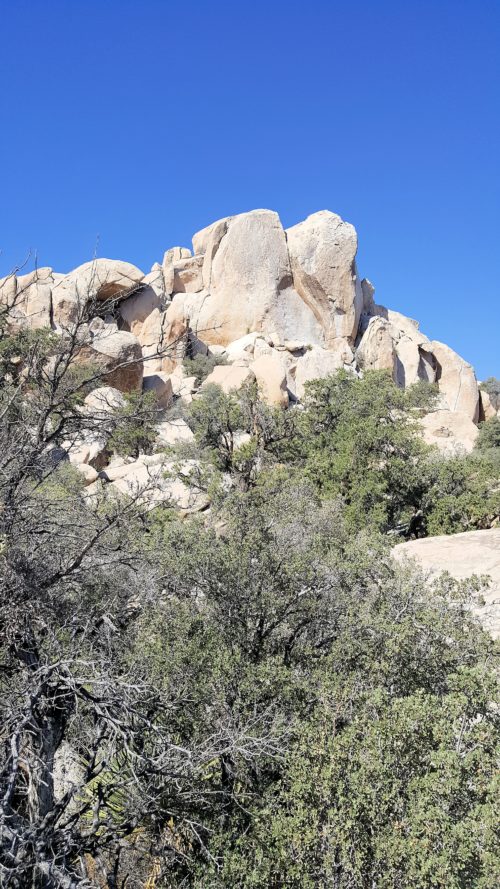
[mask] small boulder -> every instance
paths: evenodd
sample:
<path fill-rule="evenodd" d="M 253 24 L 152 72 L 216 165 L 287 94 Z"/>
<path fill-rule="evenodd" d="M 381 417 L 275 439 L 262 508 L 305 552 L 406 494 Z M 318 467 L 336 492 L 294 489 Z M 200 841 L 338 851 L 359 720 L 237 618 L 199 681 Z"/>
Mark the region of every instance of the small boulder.
<path fill-rule="evenodd" d="M 234 390 L 239 390 L 245 383 L 250 382 L 255 379 L 255 375 L 249 367 L 229 366 L 220 365 L 215 367 L 211 374 L 204 380 L 201 387 L 202 389 L 211 384 L 217 385 L 227 394 Z"/>
<path fill-rule="evenodd" d="M 286 369 L 283 362 L 271 355 L 263 355 L 254 361 L 249 367 L 254 374 L 260 391 L 264 400 L 271 405 L 287 408 L 289 399 L 288 397 Z"/>
<path fill-rule="evenodd" d="M 173 390 L 170 376 L 162 372 L 145 373 L 143 380 L 143 393 L 154 392 L 156 396 L 158 405 L 162 409 L 166 409 L 171 406 L 173 399 Z"/>
<path fill-rule="evenodd" d="M 346 366 L 351 366 L 353 359 L 353 354 L 346 340 L 335 341 L 335 348 L 331 350 L 315 347 L 305 351 L 304 355 L 297 359 L 295 369 L 290 376 L 290 383 L 297 398 L 302 399 L 305 393 L 305 384 L 312 380 L 325 378 Z"/>
<path fill-rule="evenodd" d="M 479 390 L 475 374 L 471 365 L 449 347 L 437 341 L 432 341 L 430 348 L 437 364 L 436 380 L 444 403 L 451 410 L 467 415 L 473 423 L 477 423 L 479 418 Z"/>
<path fill-rule="evenodd" d="M 158 434 L 157 443 L 164 446 L 173 445 L 180 443 L 190 443 L 194 442 L 195 438 L 193 433 L 186 421 L 181 418 L 177 418 L 159 423 L 156 428 Z"/>
<path fill-rule="evenodd" d="M 78 357 L 79 362 L 86 360 L 94 361 L 102 368 L 103 380 L 106 384 L 115 388 L 122 392 L 141 391 L 143 374 L 143 359 L 140 343 L 134 335 L 125 331 L 118 331 L 108 334 L 99 335 L 93 338 L 91 348 L 84 348 Z"/>
<path fill-rule="evenodd" d="M 332 212 L 325 210 L 311 215 L 304 221 L 286 230 L 294 288 L 319 320 L 324 331 L 327 346 L 338 337 L 346 337 L 352 342 L 356 336 L 363 303 L 363 295 L 356 269 L 357 235 L 354 227 Z"/>

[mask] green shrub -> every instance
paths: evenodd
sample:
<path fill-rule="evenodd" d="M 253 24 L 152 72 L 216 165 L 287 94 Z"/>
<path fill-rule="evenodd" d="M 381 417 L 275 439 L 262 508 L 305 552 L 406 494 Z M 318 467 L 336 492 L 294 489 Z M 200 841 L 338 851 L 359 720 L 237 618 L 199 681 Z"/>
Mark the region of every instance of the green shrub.
<path fill-rule="evenodd" d="M 227 361 L 224 356 L 218 355 L 206 355 L 199 353 L 192 358 L 185 358 L 183 362 L 184 369 L 187 375 L 196 377 L 197 384 L 200 385 L 212 372 L 215 367 L 221 365 L 226 365 Z"/>

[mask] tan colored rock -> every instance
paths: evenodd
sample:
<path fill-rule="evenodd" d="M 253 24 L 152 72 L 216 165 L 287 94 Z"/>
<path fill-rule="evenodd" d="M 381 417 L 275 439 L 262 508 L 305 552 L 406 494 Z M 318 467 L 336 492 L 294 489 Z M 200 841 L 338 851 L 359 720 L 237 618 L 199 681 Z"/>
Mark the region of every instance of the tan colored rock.
<path fill-rule="evenodd" d="M 51 315 L 52 309 L 51 294 L 54 283 L 53 272 L 51 268 L 46 267 L 36 269 L 28 274 L 17 277 L 14 282 L 12 277 L 7 279 L 8 284 L 4 285 L 10 290 L 4 295 L 11 306 L 14 297 L 16 309 L 21 311 L 26 317 L 29 326 L 34 329 L 42 328 L 51 326 Z"/>
<path fill-rule="evenodd" d="M 325 210 L 311 215 L 304 221 L 288 229 L 286 233 L 295 289 L 313 312 L 325 333 L 326 346 L 340 336 L 354 341 L 363 304 L 363 295 L 356 269 L 357 235 L 353 226 L 343 221 L 340 216 Z"/>
<path fill-rule="evenodd" d="M 395 379 L 399 386 L 403 388 L 408 387 L 418 382 L 420 378 L 421 358 L 419 347 L 413 340 L 403 335 L 399 338 L 395 344 L 396 361 L 395 364 Z"/>
<path fill-rule="evenodd" d="M 15 274 L 11 274 L 0 279 L 0 305 L 3 306 L 13 307 L 15 305 L 17 289 L 17 278 Z"/>
<path fill-rule="evenodd" d="M 182 360 L 185 354 L 187 339 L 188 326 L 182 302 L 174 300 L 170 304 L 165 312 L 156 307 L 144 322 L 139 334 L 139 340 L 143 350 L 143 354 L 147 361 L 147 367 L 149 371 L 166 369 L 168 373 L 169 368 L 164 365 L 165 358 L 175 361 Z"/>
<path fill-rule="evenodd" d="M 112 484 L 113 489 L 124 495 L 136 498 L 149 509 L 163 503 L 170 505 L 184 513 L 191 513 L 205 509 L 209 502 L 208 496 L 197 488 L 189 486 L 189 477 L 192 470 L 196 469 L 196 461 L 184 461 L 180 468 L 174 463 L 165 461 L 164 455 L 157 455 L 161 462 L 146 461 L 143 457 L 128 466 L 128 471 L 119 477 L 115 478 Z"/>
<path fill-rule="evenodd" d="M 190 249 L 185 247 L 175 246 L 177 247 L 170 248 L 165 252 L 163 260 L 163 266 L 164 266 L 171 262 L 175 264 L 181 260 L 186 259 L 192 256 Z"/>
<path fill-rule="evenodd" d="M 204 380 L 201 387 L 202 389 L 211 384 L 219 386 L 226 394 L 234 390 L 239 390 L 245 383 L 250 382 L 255 379 L 255 375 L 251 369 L 247 367 L 240 367 L 232 365 L 226 366 L 220 365 L 215 367 L 211 374 Z"/>
<path fill-rule="evenodd" d="M 125 331 L 119 331 L 94 337 L 90 348 L 83 349 L 79 356 L 79 362 L 87 360 L 95 362 L 101 367 L 105 384 L 115 388 L 122 392 L 141 391 L 143 374 L 143 361 L 140 343 L 134 335 Z"/>
<path fill-rule="evenodd" d="M 437 446 L 442 453 L 449 456 L 462 452 L 469 453 L 473 450 L 479 431 L 468 415 L 458 412 L 451 411 L 447 410 L 436 410 L 424 416 L 420 421 L 423 432 L 424 441 L 428 444 Z"/>
<path fill-rule="evenodd" d="M 476 377 L 472 366 L 466 362 L 455 352 L 450 347 L 434 340 L 431 345 L 431 350 L 437 363 L 437 369 L 436 378 L 441 396 L 449 409 L 465 414 L 476 424 L 479 418 L 479 392 Z"/>
<path fill-rule="evenodd" d="M 221 239 L 212 261 L 208 294 L 191 303 L 189 313 L 192 328 L 197 336 L 207 344 L 226 345 L 251 332 L 276 333 L 283 339 L 296 338 L 298 330 L 310 342 L 320 342 L 323 338 L 321 327 L 311 311 L 291 286 L 292 279 L 285 235 L 277 214 L 267 210 L 258 210 L 231 218 L 227 223 L 227 230 Z M 206 277 L 204 272 L 204 284 L 208 286 Z"/>
<path fill-rule="evenodd" d="M 76 468 L 83 477 L 85 486 L 92 484 L 96 481 L 98 477 L 98 473 L 96 469 L 87 463 L 76 464 Z"/>
<path fill-rule="evenodd" d="M 67 453 L 69 461 L 72 465 L 79 466 L 85 464 L 99 470 L 106 464 L 108 455 L 106 450 L 107 444 L 107 435 L 99 432 L 93 432 L 87 431 L 83 439 L 63 442 L 63 446 Z"/>
<path fill-rule="evenodd" d="M 119 312 L 129 331 L 139 337 L 141 333 L 143 324 L 155 309 L 160 309 L 161 305 L 161 299 L 156 289 L 150 286 L 142 286 L 131 296 L 121 302 L 119 308 Z"/>
<path fill-rule="evenodd" d="M 491 399 L 489 394 L 483 389 L 479 389 L 480 403 L 480 412 L 479 419 L 482 421 L 491 419 L 497 415 L 497 411 Z"/>
<path fill-rule="evenodd" d="M 289 400 L 287 386 L 287 376 L 285 367 L 283 362 L 271 355 L 263 355 L 254 361 L 250 366 L 251 371 L 254 373 L 258 386 L 263 398 L 268 404 L 287 408 Z"/>
<path fill-rule="evenodd" d="M 390 324 L 382 318 L 376 316 L 371 318 L 356 351 L 356 358 L 362 370 L 388 370 L 393 375 L 395 374 L 396 360 L 396 354 Z"/>
<path fill-rule="evenodd" d="M 124 477 L 130 472 L 136 461 L 130 459 L 126 460 L 119 458 L 113 461 L 101 471 L 101 477 L 106 481 L 112 482 Z"/>
<path fill-rule="evenodd" d="M 182 365 L 178 365 L 170 375 L 174 396 L 182 399 L 188 403 L 192 400 L 191 396 L 197 390 L 197 378 L 194 376 L 187 376 Z"/>
<path fill-rule="evenodd" d="M 205 255 L 214 239 L 214 232 L 219 232 L 216 239 L 219 243 L 221 238 L 227 229 L 227 225 L 232 217 L 225 217 L 214 222 L 194 234 L 192 238 L 193 250 L 193 255 Z"/>
<path fill-rule="evenodd" d="M 93 390 L 88 394 L 84 400 L 84 406 L 87 413 L 91 413 L 97 416 L 107 417 L 125 405 L 125 400 L 121 391 L 111 386 L 103 386 Z"/>
<path fill-rule="evenodd" d="M 159 408 L 166 409 L 171 406 L 173 399 L 173 391 L 170 376 L 163 372 L 145 373 L 143 380 L 143 393 L 154 392 L 156 396 Z"/>
<path fill-rule="evenodd" d="M 202 276 L 204 288 L 210 292 L 212 262 L 222 239 L 226 233 L 228 225 L 233 217 L 227 217 L 217 221 L 194 235 L 193 236 L 193 246 L 195 255 L 203 255 L 204 260 L 202 270 Z"/>
<path fill-rule="evenodd" d="M 31 328 L 51 327 L 51 318 L 52 304 L 51 299 L 52 289 L 54 282 L 52 275 L 52 269 L 48 268 L 37 269 L 33 276 L 33 283 L 28 287 L 24 293 L 24 309 Z M 21 279 L 18 279 L 18 293 L 20 284 Z"/>
<path fill-rule="evenodd" d="M 223 355 L 230 363 L 243 359 L 247 360 L 248 363 L 253 359 L 256 340 L 259 338 L 259 334 L 255 332 L 248 334 L 229 344 L 224 348 Z"/>
<path fill-rule="evenodd" d="M 193 433 L 186 421 L 181 418 L 177 418 L 167 421 L 165 421 L 157 425 L 157 443 L 164 446 L 175 445 L 179 443 L 190 443 L 194 442 L 195 438 Z"/>
<path fill-rule="evenodd" d="M 420 381 L 435 382 L 435 361 L 430 351 L 431 344 L 427 337 L 420 332 L 418 322 L 399 313 L 374 303 L 373 298 L 373 286 L 365 279 L 362 283 L 364 298 L 363 321 L 364 331 L 375 318 L 379 318 L 386 326 L 392 340 L 394 352 L 394 378 L 400 387 L 407 387 Z M 390 355 L 390 345 L 387 337 L 386 348 L 386 356 Z M 391 362 L 387 356 L 386 365 L 386 369 L 390 369 Z M 373 350 L 375 355 L 377 350 L 375 345 Z"/>
<path fill-rule="evenodd" d="M 204 259 L 202 255 L 181 259 L 173 264 L 174 271 L 173 292 L 190 293 L 196 293 L 203 290 L 203 280 L 202 271 Z"/>
<path fill-rule="evenodd" d="M 167 281 L 164 275 L 164 271 L 162 267 L 159 263 L 155 263 L 150 273 L 144 276 L 142 282 L 145 287 L 151 287 L 159 298 L 166 297 L 173 291 L 173 264 L 171 265 L 171 273 L 167 277 Z"/>
<path fill-rule="evenodd" d="M 488 575 L 491 579 L 489 586 L 482 594 L 486 605 L 478 604 L 475 610 L 483 625 L 497 639 L 500 635 L 500 528 L 488 530 L 471 531 L 457 534 L 432 537 L 407 542 L 396 546 L 393 552 L 394 557 L 400 562 L 408 558 L 413 559 L 427 572 L 431 572 L 431 579 L 443 571 L 447 571 L 456 579 L 462 580 L 474 575 Z"/>
<path fill-rule="evenodd" d="M 144 273 L 131 263 L 103 258 L 88 262 L 78 267 L 62 279 L 59 285 L 63 286 L 69 282 L 75 282 L 80 299 L 86 299 L 95 298 L 101 301 L 117 297 L 133 291 L 141 282 L 144 277 Z"/>
<path fill-rule="evenodd" d="M 334 373 L 345 366 L 351 365 L 353 360 L 353 354 L 346 340 L 340 339 L 333 343 L 334 348 L 330 350 L 315 347 L 305 351 L 304 355 L 297 359 L 293 376 L 294 382 L 288 381 L 297 398 L 302 399 L 305 393 L 305 384 L 311 380 L 322 379 Z"/>
<path fill-rule="evenodd" d="M 54 324 L 58 330 L 64 330 L 71 329 L 82 316 L 87 300 L 86 296 L 80 295 L 76 281 L 68 277 L 56 283 L 52 289 L 51 300 L 52 298 L 52 311 Z"/>

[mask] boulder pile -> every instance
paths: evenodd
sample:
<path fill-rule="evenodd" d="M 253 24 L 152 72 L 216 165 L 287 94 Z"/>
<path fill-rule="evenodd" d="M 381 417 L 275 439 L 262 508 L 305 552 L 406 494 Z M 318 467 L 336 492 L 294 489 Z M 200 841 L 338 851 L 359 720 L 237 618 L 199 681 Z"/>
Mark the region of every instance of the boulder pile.
<path fill-rule="evenodd" d="M 276 211 L 256 210 L 216 221 L 193 236 L 193 249 L 173 247 L 146 274 L 131 263 L 100 258 L 63 275 L 45 267 L 29 274 L 0 278 L 0 302 L 12 305 L 13 324 L 49 328 L 59 333 L 72 330 L 90 301 L 94 308 L 86 329 L 88 338 L 81 359 L 91 361 L 106 373 L 105 384 L 118 392 L 155 391 L 165 409 L 176 399 L 192 400 L 199 384 L 183 370 L 183 359 L 200 354 L 222 356 L 223 361 L 202 384 L 217 383 L 227 392 L 240 387 L 246 380 L 256 380 L 265 400 L 282 408 L 303 398 L 306 382 L 344 368 L 358 374 L 368 369 L 387 369 L 402 388 L 421 380 L 437 383 L 441 399 L 436 410 L 422 420 L 424 438 L 448 454 L 458 448 L 472 450 L 479 420 L 496 414 L 497 408 L 479 388 L 473 368 L 449 347 L 425 337 L 416 321 L 375 303 L 372 283 L 360 278 L 356 264 L 357 236 L 354 227 L 330 211 L 320 211 L 285 231 Z M 169 441 L 176 432 L 165 427 L 158 433 Z M 89 453 L 99 450 L 99 441 L 89 443 Z"/>

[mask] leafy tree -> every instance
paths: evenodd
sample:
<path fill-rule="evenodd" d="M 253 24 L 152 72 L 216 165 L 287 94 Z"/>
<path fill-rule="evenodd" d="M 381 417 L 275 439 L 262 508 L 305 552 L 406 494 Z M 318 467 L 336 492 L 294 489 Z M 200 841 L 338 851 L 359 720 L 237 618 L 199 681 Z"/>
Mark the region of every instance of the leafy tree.
<path fill-rule="evenodd" d="M 427 459 L 421 466 L 422 476 L 425 481 L 425 488 L 422 498 L 422 508 L 426 517 L 428 534 L 448 534 L 475 529 L 489 528 L 500 515 L 500 461 L 498 455 L 490 451 L 483 451 L 479 449 L 474 454 L 451 457 L 434 456 Z"/>
<path fill-rule="evenodd" d="M 478 438 L 476 444 L 476 449 L 480 451 L 487 451 L 491 449 L 496 449 L 500 454 L 500 418 L 496 416 L 480 424 Z"/>
<path fill-rule="evenodd" d="M 500 396 L 500 379 L 493 377 L 489 377 L 484 381 L 480 383 L 480 388 L 495 398 Z"/>
<path fill-rule="evenodd" d="M 102 417 L 81 408 L 86 392 L 103 381 L 99 368 L 81 367 L 92 307 L 86 303 L 75 326 L 63 332 L 16 330 L 0 311 L 0 684 L 0 883 L 13 889 L 74 889 L 92 887 L 288 887 L 490 889 L 498 883 L 495 766 L 498 757 L 497 650 L 471 612 L 471 596 L 481 581 L 456 583 L 445 577 L 429 589 L 420 574 L 392 562 L 386 530 L 418 509 L 424 510 L 430 531 L 476 526 L 499 500 L 493 449 L 445 462 L 421 444 L 417 420 L 433 398 L 424 386 L 402 393 L 384 374 L 338 375 L 311 384 L 304 408 L 276 412 L 263 404 L 254 385 L 235 396 L 209 386 L 189 409 L 201 463 L 217 470 L 221 480 L 208 513 L 182 519 L 165 507 L 146 511 L 147 486 L 126 500 L 106 495 L 87 497 L 77 472 L 62 459 L 62 443 L 102 429 Z M 105 423 L 114 447 L 133 454 L 152 445 L 151 422 L 157 407 L 135 395 Z"/>
<path fill-rule="evenodd" d="M 251 760 L 258 748 L 258 737 L 247 741 L 245 730 L 206 735 L 181 748 L 176 742 L 175 722 L 190 702 L 155 686 L 139 660 L 130 661 L 129 652 L 135 645 L 138 613 L 161 596 L 154 560 L 145 556 L 140 541 L 145 519 L 140 503 L 147 494 L 147 485 L 125 501 L 104 495 L 94 504 L 85 500 L 79 475 L 62 459 L 62 442 L 100 428 L 101 418 L 80 408 L 84 393 L 103 380 L 102 374 L 80 373 L 80 358 L 88 342 L 88 307 L 83 305 L 80 319 L 59 337 L 48 331 L 14 331 L 6 323 L 0 352 L 7 371 L 0 380 L 0 728 L 0 883 L 13 889 L 73 889 L 79 886 L 123 885 L 132 876 L 145 882 L 159 848 L 166 866 L 179 854 L 165 839 L 169 821 L 194 807 L 194 795 L 203 795 L 202 773 L 220 752 L 237 749 Z M 62 777 L 64 763 L 69 763 L 69 779 Z M 132 409 L 125 422 L 136 423 Z"/>
<path fill-rule="evenodd" d="M 148 615 L 146 656 L 156 666 L 158 681 L 171 682 L 170 675 L 187 675 L 194 658 L 200 669 L 193 690 L 196 706 L 185 719 L 186 735 L 220 724 L 222 709 L 233 726 L 248 722 L 250 713 L 269 742 L 256 767 L 243 757 L 223 755 L 204 776 L 214 804 L 198 818 L 199 836 L 188 861 L 174 868 L 180 885 L 233 887 L 334 885 L 339 887 L 404 886 L 490 886 L 498 840 L 495 834 L 495 766 L 500 728 L 497 711 L 489 704 L 497 695 L 492 641 L 481 631 L 468 610 L 467 587 L 445 581 L 429 592 L 417 575 L 394 567 L 380 538 L 370 535 L 354 536 L 343 524 L 340 504 L 331 501 L 322 506 L 309 482 L 297 489 L 296 479 L 280 469 L 261 477 L 253 488 L 226 500 L 210 525 L 174 523 L 152 532 L 151 546 L 160 556 L 169 599 L 154 619 Z M 178 841 L 183 844 L 183 827 L 180 823 Z"/>
<path fill-rule="evenodd" d="M 140 453 L 152 453 L 157 435 L 155 424 L 158 419 L 159 407 L 155 392 L 137 393 L 133 392 L 124 394 L 125 405 L 114 410 L 113 415 L 113 430 L 108 440 L 108 446 L 111 451 L 121 455 L 137 458 Z"/>
<path fill-rule="evenodd" d="M 419 464 L 426 452 L 417 423 L 419 413 L 429 409 L 433 399 L 433 390 L 423 384 L 401 391 L 386 372 L 368 372 L 362 380 L 347 372 L 341 371 L 331 377 L 308 384 L 301 432 L 306 472 L 323 496 L 340 496 L 344 502 L 346 519 L 354 529 L 368 524 L 385 531 L 408 519 L 420 507 L 422 484 Z"/>

